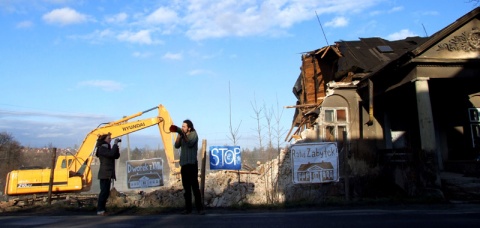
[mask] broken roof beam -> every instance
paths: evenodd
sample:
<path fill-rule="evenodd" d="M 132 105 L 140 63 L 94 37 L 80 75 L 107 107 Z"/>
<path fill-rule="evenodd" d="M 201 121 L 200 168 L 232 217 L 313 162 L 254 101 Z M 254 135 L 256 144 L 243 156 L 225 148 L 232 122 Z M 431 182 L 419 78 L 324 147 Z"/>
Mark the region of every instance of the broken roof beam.
<path fill-rule="evenodd" d="M 325 99 L 325 97 L 321 97 L 316 99 L 321 101 L 319 103 L 311 104 L 304 104 L 298 105 L 284 106 L 284 108 L 303 108 L 314 107 L 318 106 L 322 104 L 324 99 Z"/>
<path fill-rule="evenodd" d="M 311 54 L 318 55 L 321 53 L 322 53 L 321 57 L 319 58 L 323 59 L 330 49 L 331 50 L 339 57 L 342 57 L 342 53 L 340 51 L 337 47 L 338 46 L 327 46 L 320 49 L 316 49 L 318 50 L 311 52 Z"/>
<path fill-rule="evenodd" d="M 300 105 L 296 105 L 288 106 L 284 106 L 284 108 L 301 108 L 310 107 L 314 107 L 318 105 L 319 104 L 304 104 Z"/>

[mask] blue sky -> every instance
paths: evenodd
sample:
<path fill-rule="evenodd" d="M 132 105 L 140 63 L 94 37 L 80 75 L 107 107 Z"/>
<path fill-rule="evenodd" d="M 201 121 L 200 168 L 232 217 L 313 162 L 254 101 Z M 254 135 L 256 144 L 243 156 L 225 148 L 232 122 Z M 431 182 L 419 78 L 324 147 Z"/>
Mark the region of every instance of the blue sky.
<path fill-rule="evenodd" d="M 282 108 L 296 103 L 292 88 L 300 72 L 301 53 L 317 49 L 340 40 L 348 41 L 366 37 L 381 37 L 388 40 L 396 40 L 411 36 L 432 35 L 473 9 L 476 5 L 466 0 L 281 0 L 184 0 L 163 1 L 77 0 L 0 0 L 0 81 L 1 85 L 0 108 L 0 132 L 7 132 L 23 145 L 33 147 L 53 146 L 61 148 L 80 145 L 86 134 L 101 124 L 163 104 L 169 111 L 175 123 L 181 124 L 184 119 L 192 119 L 201 139 L 206 139 L 209 146 L 230 144 L 230 106 L 233 128 L 239 128 L 238 146 L 251 148 L 258 145 L 255 115 L 251 103 L 282 114 L 281 126 L 286 133 L 290 128 L 294 110 Z M 131 146 L 156 148 L 161 145 L 157 127 L 133 133 L 130 138 Z M 156 116 L 154 110 L 140 118 Z M 325 37 L 319 24 L 320 19 Z M 261 122 L 267 124 L 264 117 Z"/>

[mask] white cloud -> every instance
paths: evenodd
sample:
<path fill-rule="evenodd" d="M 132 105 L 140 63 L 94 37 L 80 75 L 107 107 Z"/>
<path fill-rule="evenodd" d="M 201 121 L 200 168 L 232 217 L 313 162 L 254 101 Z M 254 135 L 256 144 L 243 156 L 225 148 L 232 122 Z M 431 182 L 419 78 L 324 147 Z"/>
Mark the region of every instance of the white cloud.
<path fill-rule="evenodd" d="M 179 20 L 176 12 L 168 8 L 162 7 L 161 7 L 146 17 L 146 22 L 152 24 L 170 24 L 175 22 Z"/>
<path fill-rule="evenodd" d="M 395 7 L 389 10 L 388 13 L 398 12 L 403 10 L 405 8 L 402 6 L 397 6 L 399 7 Z"/>
<path fill-rule="evenodd" d="M 124 86 L 120 83 L 114 81 L 108 80 L 90 80 L 88 81 L 84 81 L 79 83 L 79 86 L 96 87 L 101 88 L 102 90 L 110 92 L 115 91 L 119 91 L 123 90 Z"/>
<path fill-rule="evenodd" d="M 201 69 L 194 69 L 196 70 L 192 70 L 187 73 L 192 76 L 201 75 L 211 75 L 212 73 L 210 71 Z"/>
<path fill-rule="evenodd" d="M 380 10 L 376 10 L 369 13 L 370 16 L 376 16 L 384 14 L 389 14 L 401 11 L 405 8 L 402 6 L 397 6 L 395 7 L 394 7 L 388 10 L 384 11 Z"/>
<path fill-rule="evenodd" d="M 113 31 L 109 29 L 104 29 L 106 30 L 96 30 L 93 32 L 89 34 L 81 35 L 72 35 L 68 36 L 68 38 L 75 39 L 80 39 L 87 40 L 93 43 L 100 43 L 105 40 L 108 39 L 115 38 L 115 34 L 116 35 Z"/>
<path fill-rule="evenodd" d="M 343 27 L 347 26 L 349 22 L 347 18 L 343 17 L 337 17 L 332 20 L 328 22 L 325 23 L 325 26 L 328 27 Z"/>
<path fill-rule="evenodd" d="M 33 22 L 29 21 L 24 21 L 17 23 L 16 27 L 19 28 L 29 28 L 33 26 Z"/>
<path fill-rule="evenodd" d="M 48 13 L 43 15 L 43 20 L 50 24 L 57 24 L 62 26 L 66 25 L 83 23 L 88 21 L 89 17 L 87 15 L 81 14 L 71 8 L 65 7 L 66 8 L 52 10 L 52 11 Z"/>
<path fill-rule="evenodd" d="M 100 38 L 110 37 L 113 36 L 114 33 L 111 30 L 107 29 L 106 30 L 96 31 L 95 32 L 96 36 Z"/>
<path fill-rule="evenodd" d="M 60 137 L 65 136 L 65 132 L 58 132 L 54 133 L 42 133 L 37 135 L 38 138 L 62 138 Z M 61 129 L 41 129 L 45 131 L 46 130 L 53 130 L 58 131 Z"/>
<path fill-rule="evenodd" d="M 377 10 L 373 11 L 372 11 L 368 14 L 371 16 L 375 16 L 380 15 L 384 12 Z"/>
<path fill-rule="evenodd" d="M 121 41 L 125 41 L 133 43 L 146 44 L 152 44 L 157 43 L 152 39 L 151 35 L 151 31 L 149 30 L 140 30 L 142 31 L 135 32 L 131 32 L 127 31 L 123 32 L 118 35 L 117 34 L 117 39 Z"/>
<path fill-rule="evenodd" d="M 55 147 L 70 147 L 74 144 L 80 145 L 86 134 L 99 125 L 99 123 L 103 123 L 111 121 L 111 117 L 94 113 L 60 113 L 52 112 L 30 111 L 12 111 L 0 110 L 0 116 L 2 116 L 2 120 L 0 124 L 3 129 L 7 129 L 22 145 L 26 146 L 41 147 L 46 146 L 50 143 L 54 143 Z M 8 113 L 8 116 L 4 116 L 3 113 Z"/>
<path fill-rule="evenodd" d="M 105 17 L 105 21 L 108 23 L 116 24 L 125 22 L 128 18 L 128 14 L 124 13 L 120 13 L 115 15 Z"/>
<path fill-rule="evenodd" d="M 187 15 L 184 19 L 188 26 L 186 34 L 190 38 L 194 40 L 232 36 L 244 36 L 268 34 L 269 30 L 273 31 L 282 26 L 288 27 L 289 22 L 285 22 L 279 21 L 279 17 L 285 19 L 288 17 L 280 17 L 276 6 L 268 4 L 271 2 L 265 2 L 261 5 L 256 5 L 256 2 L 247 2 L 225 1 L 220 4 L 213 2 L 206 3 L 202 2 L 193 2 L 188 9 Z"/>
<path fill-rule="evenodd" d="M 410 37 L 419 36 L 413 32 L 408 30 L 409 29 L 404 29 L 402 30 L 394 33 L 387 36 L 387 39 L 392 41 L 397 40 L 406 39 L 404 38 Z"/>
<path fill-rule="evenodd" d="M 72 1 L 73 0 L 44 0 L 42 1 L 48 2 L 54 4 L 66 4 Z"/>
<path fill-rule="evenodd" d="M 424 11 L 426 12 L 422 12 L 418 13 L 421 15 L 428 16 L 435 16 L 439 15 L 439 12 L 437 11 Z"/>
<path fill-rule="evenodd" d="M 378 3 L 378 0 L 358 0 L 354 1 L 348 0 L 327 1 L 283 0 L 284 1 L 273 0 L 269 1 L 223 1 L 220 3 L 217 1 L 192 1 L 187 8 L 186 16 L 182 21 L 186 23 L 188 28 L 186 33 L 189 38 L 195 40 L 233 36 L 246 36 L 259 35 L 274 36 L 287 34 L 289 28 L 293 25 L 305 21 L 315 19 L 315 11 L 320 15 L 331 14 L 360 13 L 372 6 Z M 343 17 L 339 17 L 337 21 L 332 21 L 331 26 L 345 26 L 348 21 Z"/>
<path fill-rule="evenodd" d="M 133 57 L 138 58 L 147 58 L 153 55 L 149 52 L 134 52 L 132 55 Z"/>
<path fill-rule="evenodd" d="M 165 59 L 174 60 L 181 60 L 183 58 L 182 53 L 172 53 L 168 52 L 161 58 Z"/>
<path fill-rule="evenodd" d="M 163 42 L 159 40 L 155 40 L 152 38 L 152 34 L 151 30 L 142 30 L 135 32 L 127 31 L 123 31 L 119 32 L 109 28 L 109 29 L 100 30 L 96 30 L 90 34 L 69 36 L 69 38 L 76 39 L 80 39 L 89 40 L 93 43 L 99 43 L 104 41 L 108 41 L 110 39 L 114 39 L 119 41 L 140 44 L 144 44 L 148 45 L 157 44 L 162 44 Z"/>
<path fill-rule="evenodd" d="M 106 116 L 100 115 L 89 114 L 73 113 L 62 113 L 54 112 L 32 111 L 27 111 L 5 110 L 1 110 L 0 108 L 0 116 L 4 118 L 9 116 L 14 117 L 39 117 L 56 118 L 67 119 L 71 119 L 94 118 L 103 118 Z"/>
<path fill-rule="evenodd" d="M 116 40 L 139 44 L 155 44 L 160 42 L 158 36 L 163 35 L 168 35 L 180 32 L 193 40 L 198 40 L 227 37 L 266 36 L 284 36 L 289 35 L 289 30 L 293 25 L 310 20 L 316 20 L 316 13 L 320 16 L 336 17 L 325 25 L 332 27 L 343 27 L 349 25 L 349 20 L 344 16 L 334 16 L 341 15 L 362 13 L 367 9 L 377 4 L 379 0 L 358 0 L 354 1 L 348 0 L 326 1 L 284 0 L 269 0 L 263 1 L 241 0 L 237 1 L 229 0 L 220 2 L 211 0 L 191 1 L 175 1 L 150 11 L 145 8 L 136 12 L 122 12 L 105 18 L 106 24 L 122 24 L 129 20 L 128 31 L 114 31 Z M 88 21 L 88 17 L 68 8 L 55 10 L 44 16 L 45 21 L 64 25 Z M 402 10 L 402 7 L 394 7 L 390 11 Z"/>

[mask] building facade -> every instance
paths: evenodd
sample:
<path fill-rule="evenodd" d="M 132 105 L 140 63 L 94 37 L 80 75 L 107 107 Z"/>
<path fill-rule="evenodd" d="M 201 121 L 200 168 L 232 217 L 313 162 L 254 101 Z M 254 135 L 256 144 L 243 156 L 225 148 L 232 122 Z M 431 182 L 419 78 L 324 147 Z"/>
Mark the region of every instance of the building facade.
<path fill-rule="evenodd" d="M 389 41 L 379 38 L 362 38 L 358 41 L 341 41 L 329 46 L 302 54 L 301 72 L 293 88 L 293 93 L 298 98 L 294 119 L 286 140 L 292 142 L 337 141 L 339 148 L 345 148 L 345 156 L 339 162 L 347 164 L 340 172 L 343 178 L 360 178 L 365 177 L 387 180 L 403 189 L 410 195 L 420 194 L 424 189 L 439 188 L 441 184 L 439 174 L 443 171 L 470 173 L 478 172 L 478 159 L 480 147 L 480 8 L 476 8 L 448 26 L 429 37 L 410 37 L 403 40 Z M 362 188 L 362 184 L 358 184 L 357 188 Z"/>

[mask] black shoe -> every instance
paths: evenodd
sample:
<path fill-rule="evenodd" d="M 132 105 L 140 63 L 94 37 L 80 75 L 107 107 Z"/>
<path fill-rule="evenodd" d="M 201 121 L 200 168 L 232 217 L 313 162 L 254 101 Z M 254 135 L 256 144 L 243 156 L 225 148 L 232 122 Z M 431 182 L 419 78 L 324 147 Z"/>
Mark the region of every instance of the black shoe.
<path fill-rule="evenodd" d="M 187 210 L 185 210 L 180 213 L 183 215 L 191 214 L 191 211 Z"/>
<path fill-rule="evenodd" d="M 199 210 L 198 213 L 200 215 L 205 215 L 205 210 Z"/>

